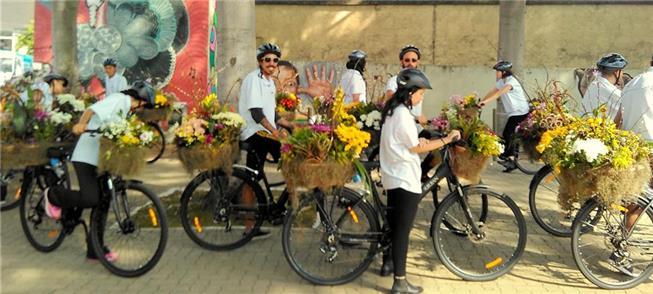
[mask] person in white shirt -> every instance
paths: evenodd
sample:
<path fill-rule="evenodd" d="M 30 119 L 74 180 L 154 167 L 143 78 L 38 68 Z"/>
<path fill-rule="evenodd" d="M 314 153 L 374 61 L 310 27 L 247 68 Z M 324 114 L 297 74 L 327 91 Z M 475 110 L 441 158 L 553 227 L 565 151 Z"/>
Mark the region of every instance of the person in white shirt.
<path fill-rule="evenodd" d="M 112 94 L 120 92 L 124 90 L 128 89 L 128 84 L 126 78 L 117 72 L 117 60 L 109 58 L 104 61 L 103 65 L 106 75 L 104 80 L 105 88 L 105 98 Z"/>
<path fill-rule="evenodd" d="M 516 141 L 514 138 L 515 129 L 521 122 L 527 118 L 530 109 L 527 96 L 520 82 L 514 76 L 512 72 L 512 64 L 508 61 L 500 61 L 492 67 L 495 71 L 497 83 L 484 97 L 478 105 L 482 107 L 491 102 L 501 97 L 508 119 L 503 131 L 502 137 L 506 145 L 505 152 L 498 157 L 504 161 L 498 162 L 507 168 L 503 172 L 510 172 L 516 168 L 515 159 L 515 154 L 517 150 Z"/>
<path fill-rule="evenodd" d="M 582 109 L 581 111 L 583 115 L 590 114 L 604 104 L 607 108 L 607 115 L 620 126 L 622 116 L 621 103 L 621 99 L 622 91 L 616 86 L 623 76 L 623 69 L 627 66 L 628 62 L 620 53 L 609 53 L 598 60 L 597 65 L 600 75 L 593 81 L 589 85 L 582 99 Z"/>
<path fill-rule="evenodd" d="M 649 69 L 645 72 L 632 79 L 624 88 L 621 97 L 621 101 L 623 112 L 623 118 L 622 129 L 632 131 L 640 136 L 649 143 L 653 143 L 653 57 L 652 56 Z M 608 261 L 620 271 L 627 275 L 633 275 L 632 259 L 627 256 L 622 256 L 618 250 L 614 250 Z M 634 204 L 627 207 L 626 220 L 626 228 L 630 231 L 644 209 L 639 206 Z M 653 201 L 653 181 L 651 181 L 648 188 L 644 191 L 643 196 Z"/>
<path fill-rule="evenodd" d="M 366 103 L 366 83 L 363 77 L 363 74 L 365 70 L 367 54 L 360 50 L 353 50 L 348 57 L 348 61 L 346 64 L 346 69 L 342 75 L 340 85 L 344 92 L 345 96 L 344 103 L 347 104 L 359 102 Z"/>
<path fill-rule="evenodd" d="M 64 93 L 66 88 L 68 85 L 68 79 L 61 75 L 52 73 L 43 78 L 43 81 L 34 83 L 31 87 L 32 93 L 32 98 L 38 109 L 39 108 L 48 111 L 53 108 L 54 96 Z M 21 99 L 25 104 L 29 98 L 26 91 L 21 94 Z"/>
<path fill-rule="evenodd" d="M 382 178 L 382 182 L 388 197 L 387 217 L 391 233 L 391 246 L 394 277 L 392 293 L 419 293 L 423 291 L 422 287 L 411 285 L 406 279 L 406 259 L 410 233 L 421 197 L 420 166 L 419 153 L 429 152 L 457 140 L 460 136 L 459 132 L 454 129 L 447 137 L 435 140 L 419 139 L 413 115 L 410 113 L 410 109 L 421 102 L 426 89 L 431 89 L 430 83 L 424 74 L 416 69 L 406 69 L 398 74 L 398 89 L 387 102 L 382 112 L 382 127 L 380 143 L 380 162 Z M 391 261 L 384 258 L 384 267 Z"/>
<path fill-rule="evenodd" d="M 81 135 L 75 146 L 71 160 L 78 178 L 79 186 L 79 191 L 70 190 L 62 186 L 53 187 L 44 191 L 46 205 L 45 209 L 48 216 L 57 220 L 61 218 L 62 209 L 76 208 L 90 208 L 96 206 L 99 202 L 101 193 L 98 181 L 98 172 L 97 167 L 99 158 L 100 142 L 100 136 L 96 134 L 84 133 L 88 130 L 95 131 L 103 125 L 127 117 L 128 113 L 140 108 L 152 108 L 154 104 L 154 89 L 146 82 L 136 81 L 131 89 L 119 93 L 115 93 L 92 105 L 85 111 L 77 124 L 73 126 L 72 132 L 77 135 Z M 87 258 L 96 260 L 96 255 L 89 240 L 87 240 Z M 108 260 L 115 260 L 119 257 L 107 248 L 104 248 L 104 254 Z"/>

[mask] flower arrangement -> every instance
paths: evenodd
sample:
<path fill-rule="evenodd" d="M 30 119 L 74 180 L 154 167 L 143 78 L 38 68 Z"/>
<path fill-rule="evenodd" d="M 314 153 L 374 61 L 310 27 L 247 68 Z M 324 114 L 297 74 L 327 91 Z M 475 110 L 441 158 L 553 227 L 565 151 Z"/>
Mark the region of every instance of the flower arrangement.
<path fill-rule="evenodd" d="M 210 170 L 220 168 L 230 172 L 234 157 L 239 156 L 237 143 L 240 130 L 245 124 L 244 120 L 238 113 L 228 112 L 221 106 L 215 94 L 211 94 L 206 96 L 190 114 L 182 119 L 182 123 L 175 131 L 175 141 L 178 148 L 179 157 L 189 174 L 196 170 Z"/>
<path fill-rule="evenodd" d="M 286 139 L 282 140 L 281 159 L 279 165 L 282 172 L 291 191 L 298 187 L 319 188 L 326 189 L 336 186 L 342 186 L 350 180 L 353 175 L 354 169 L 352 165 L 359 157 L 361 152 L 370 143 L 370 134 L 356 127 L 356 119 L 349 113 L 344 105 L 344 93 L 341 89 L 337 89 L 332 97 L 325 99 L 329 106 L 321 106 L 315 108 L 323 111 L 317 114 L 320 118 L 320 122 L 309 126 L 296 128 Z"/>
<path fill-rule="evenodd" d="M 596 196 L 607 204 L 615 203 L 624 200 L 634 200 L 648 182 L 651 174 L 648 158 L 651 149 L 640 137 L 629 131 L 620 130 L 605 114 L 605 105 L 594 111 L 594 116 L 576 119 L 568 124 L 549 130 L 545 132 L 536 148 L 553 167 L 556 173 L 561 174 L 560 180 L 559 203 L 563 209 L 569 209 L 572 203 L 583 202 L 592 196 Z"/>
<path fill-rule="evenodd" d="M 172 106 L 174 102 L 178 100 L 173 93 L 165 92 L 159 90 L 155 93 L 154 106 L 152 109 L 146 109 L 140 110 L 137 114 L 140 119 L 144 121 L 165 121 L 169 119 L 172 113 Z"/>
<path fill-rule="evenodd" d="M 104 125 L 99 130 L 101 137 L 99 163 L 98 167 L 99 171 L 105 171 L 115 175 L 128 176 L 133 176 L 138 174 L 142 169 L 146 163 L 145 156 L 145 152 L 154 142 L 157 136 L 150 126 L 140 120 L 133 115 L 132 117 L 111 122 Z"/>
<path fill-rule="evenodd" d="M 294 113 L 299 107 L 301 103 L 300 99 L 296 97 L 296 95 L 292 93 L 283 92 L 279 92 L 276 96 L 276 105 L 277 103 L 276 111 L 280 113 L 292 112 Z"/>

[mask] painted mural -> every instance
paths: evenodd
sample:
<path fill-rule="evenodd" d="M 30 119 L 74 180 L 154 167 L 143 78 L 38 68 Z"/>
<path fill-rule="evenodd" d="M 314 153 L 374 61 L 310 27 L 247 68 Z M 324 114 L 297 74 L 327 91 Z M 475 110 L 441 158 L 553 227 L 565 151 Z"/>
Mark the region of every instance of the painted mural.
<path fill-rule="evenodd" d="M 206 91 L 198 93 L 197 89 L 207 89 L 208 81 L 209 51 L 209 31 L 215 27 L 209 28 L 209 17 L 210 9 L 208 1 L 183 0 L 79 0 L 77 27 L 79 73 L 82 83 L 89 92 L 98 94 L 103 92 L 104 73 L 102 63 L 106 58 L 115 58 L 118 62 L 120 71 L 129 82 L 137 80 L 147 80 L 157 87 L 176 94 L 183 101 L 191 101 L 195 95 L 204 95 Z M 38 61 L 48 63 L 52 60 L 51 43 L 51 1 L 39 0 L 36 5 L 35 41 L 37 40 L 35 56 Z"/>

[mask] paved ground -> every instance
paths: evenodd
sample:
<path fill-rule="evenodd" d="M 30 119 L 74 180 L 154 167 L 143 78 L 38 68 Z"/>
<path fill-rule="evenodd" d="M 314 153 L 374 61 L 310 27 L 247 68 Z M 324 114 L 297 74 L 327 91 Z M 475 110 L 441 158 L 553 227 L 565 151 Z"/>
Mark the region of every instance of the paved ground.
<path fill-rule="evenodd" d="M 1 285 L 0 292 L 5 293 L 260 293 L 372 293 L 387 292 L 392 283 L 391 278 L 381 278 L 377 274 L 380 263 L 378 259 L 363 276 L 349 284 L 332 287 L 313 286 L 300 278 L 290 269 L 282 253 L 279 227 L 274 228 L 272 237 L 265 240 L 255 241 L 239 249 L 229 252 L 213 252 L 202 249 L 191 241 L 181 228 L 172 228 L 165 253 L 157 267 L 144 276 L 132 279 L 120 278 L 112 275 L 97 262 L 86 261 L 84 253 L 83 233 L 79 230 L 65 240 L 62 246 L 54 252 L 47 254 L 37 252 L 27 242 L 21 229 L 17 209 L 1 214 Z M 491 282 L 465 282 L 448 272 L 437 258 L 427 232 L 433 204 L 426 200 L 422 203 L 411 238 L 411 246 L 409 252 L 408 273 L 411 280 L 425 287 L 427 293 L 528 293 L 554 292 L 559 293 L 592 293 L 601 291 L 585 280 L 577 269 L 571 256 L 569 239 L 552 237 L 537 226 L 528 211 L 527 193 L 530 177 L 517 172 L 506 177 L 497 166 L 490 166 L 483 176 L 486 183 L 510 195 L 521 207 L 528 224 L 528 241 L 525 254 L 519 264 L 507 275 Z M 148 168 L 146 183 L 162 195 L 183 187 L 190 180 L 177 161 L 172 159 L 164 159 Z M 649 281 L 626 293 L 649 293 L 653 288 L 653 283 Z M 178 217 L 170 214 L 169 218 Z"/>

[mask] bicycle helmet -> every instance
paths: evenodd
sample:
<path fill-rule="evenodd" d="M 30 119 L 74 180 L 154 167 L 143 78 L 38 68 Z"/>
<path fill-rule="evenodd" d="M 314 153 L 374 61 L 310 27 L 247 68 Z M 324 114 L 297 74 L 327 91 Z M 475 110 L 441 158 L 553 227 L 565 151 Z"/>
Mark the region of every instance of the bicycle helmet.
<path fill-rule="evenodd" d="M 364 51 L 360 50 L 353 50 L 348 56 L 349 60 L 358 60 L 365 59 L 367 55 Z"/>
<path fill-rule="evenodd" d="M 493 68 L 494 70 L 499 71 L 507 71 L 511 70 L 512 66 L 512 63 L 508 61 L 504 61 L 502 60 L 498 62 L 493 66 Z"/>
<path fill-rule="evenodd" d="M 269 53 L 273 53 L 274 54 L 279 58 L 281 58 L 281 50 L 277 45 L 270 43 L 265 43 L 257 48 L 257 60 L 259 60 L 264 56 Z"/>
<path fill-rule="evenodd" d="M 617 53 L 610 53 L 600 58 L 596 65 L 601 70 L 607 69 L 611 69 L 616 70 L 625 68 L 628 64 L 628 62 L 621 54 Z"/>
<path fill-rule="evenodd" d="M 423 72 L 417 69 L 404 69 L 398 74 L 397 78 L 397 82 L 398 88 L 407 88 L 416 87 L 422 89 L 432 89 L 432 88 L 428 79 Z"/>
<path fill-rule="evenodd" d="M 115 66 L 113 67 L 117 66 L 117 62 L 116 60 L 112 58 L 110 58 L 106 59 L 103 63 L 103 66 Z"/>
<path fill-rule="evenodd" d="M 53 82 L 51 81 L 58 80 L 63 81 L 63 86 L 66 87 L 68 86 L 68 79 L 65 77 L 61 75 L 52 73 L 53 74 L 49 74 L 44 77 L 43 80 L 45 83 L 50 84 Z"/>
<path fill-rule="evenodd" d="M 420 49 L 415 46 L 416 45 L 409 44 L 402 48 L 399 54 L 399 58 L 400 60 L 403 59 L 404 55 L 409 52 L 413 52 L 417 54 L 419 60 L 420 58 L 421 60 L 421 54 Z"/>
<path fill-rule="evenodd" d="M 135 81 L 130 89 L 135 91 L 137 95 L 134 98 L 138 100 L 146 102 L 145 108 L 151 108 L 154 106 L 155 96 L 154 90 L 152 86 L 148 83 L 143 81 Z"/>

